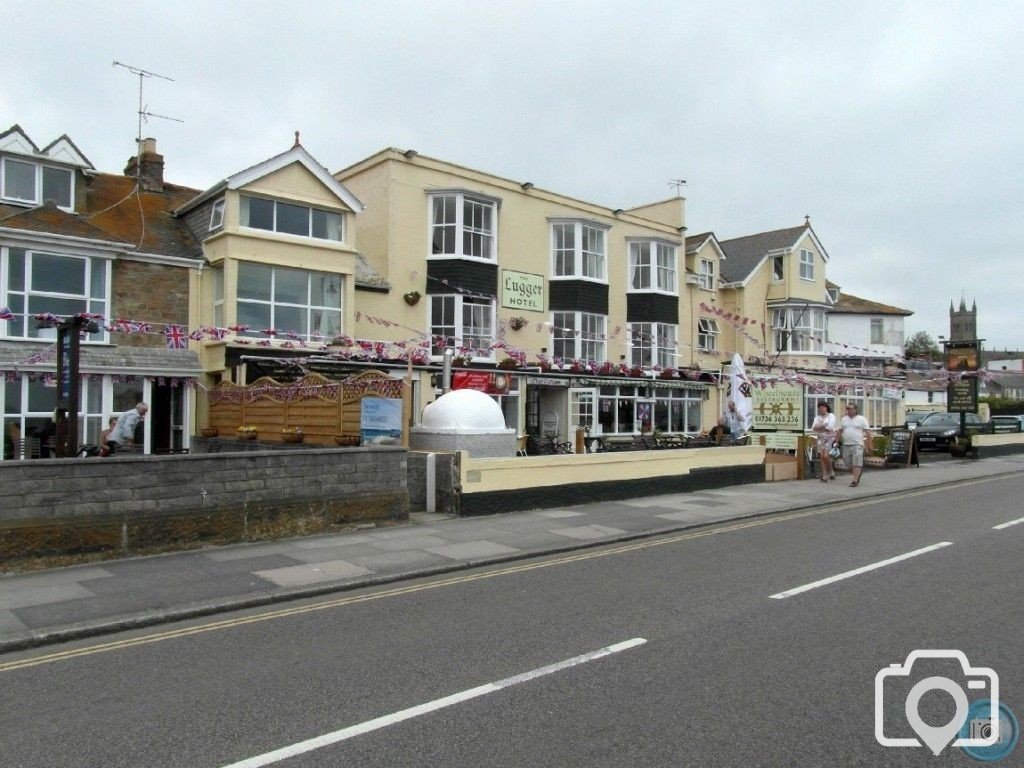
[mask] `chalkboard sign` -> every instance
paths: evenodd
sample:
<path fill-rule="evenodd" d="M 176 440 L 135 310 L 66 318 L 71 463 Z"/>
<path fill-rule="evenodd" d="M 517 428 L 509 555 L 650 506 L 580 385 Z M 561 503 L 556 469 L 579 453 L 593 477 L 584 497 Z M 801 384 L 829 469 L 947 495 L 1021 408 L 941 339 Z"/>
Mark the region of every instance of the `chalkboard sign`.
<path fill-rule="evenodd" d="M 885 457 L 886 463 L 902 465 L 909 467 L 912 463 L 919 467 L 919 459 L 916 435 L 913 431 L 905 429 L 893 429 L 889 435 L 889 442 Z"/>

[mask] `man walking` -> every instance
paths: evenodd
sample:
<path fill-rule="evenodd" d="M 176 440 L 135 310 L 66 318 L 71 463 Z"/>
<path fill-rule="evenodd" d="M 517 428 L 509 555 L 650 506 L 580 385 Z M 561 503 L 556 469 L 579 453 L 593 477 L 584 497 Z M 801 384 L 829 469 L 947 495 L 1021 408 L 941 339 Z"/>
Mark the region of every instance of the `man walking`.
<path fill-rule="evenodd" d="M 853 479 L 849 486 L 858 487 L 863 469 L 865 442 L 870 449 L 872 438 L 868 422 L 864 416 L 858 414 L 856 405 L 849 403 L 846 407 L 846 412 L 841 421 L 842 443 L 842 455 L 845 465 L 850 469 Z"/>
<path fill-rule="evenodd" d="M 107 438 L 110 455 L 114 455 L 119 447 L 129 447 L 134 445 L 134 437 L 136 428 L 139 422 L 144 419 L 148 411 L 148 404 L 140 402 L 134 408 L 127 411 L 118 418 L 115 426 Z"/>

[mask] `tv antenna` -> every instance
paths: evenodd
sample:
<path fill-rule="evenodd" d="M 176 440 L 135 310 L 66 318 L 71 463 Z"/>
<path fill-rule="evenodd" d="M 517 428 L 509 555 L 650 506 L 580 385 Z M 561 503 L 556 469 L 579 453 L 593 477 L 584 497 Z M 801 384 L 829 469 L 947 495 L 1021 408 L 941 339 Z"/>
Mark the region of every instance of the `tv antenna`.
<path fill-rule="evenodd" d="M 124 63 L 115 60 L 112 66 L 124 68 L 139 78 L 138 103 L 138 122 L 137 145 L 141 148 L 142 134 L 142 124 L 150 118 L 156 118 L 182 123 L 181 119 L 151 112 L 143 103 L 143 80 L 152 77 L 174 82 L 173 78 L 166 76 Z"/>
<path fill-rule="evenodd" d="M 677 197 L 681 197 L 682 190 L 687 184 L 685 179 L 677 178 L 679 179 L 670 179 L 668 183 L 669 187 L 674 189 Z"/>

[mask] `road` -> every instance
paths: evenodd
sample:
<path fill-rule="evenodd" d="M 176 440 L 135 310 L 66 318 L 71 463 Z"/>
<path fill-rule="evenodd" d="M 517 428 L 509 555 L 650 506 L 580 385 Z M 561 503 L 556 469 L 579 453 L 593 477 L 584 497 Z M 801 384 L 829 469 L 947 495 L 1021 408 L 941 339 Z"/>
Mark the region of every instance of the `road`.
<path fill-rule="evenodd" d="M 992 528 L 1024 517 L 1024 473 L 766 518 L 450 575 L 0 657 L 0 766 L 281 766 L 896 766 L 977 764 L 952 746 L 935 758 L 924 748 L 883 748 L 873 738 L 875 673 L 920 648 L 960 649 L 975 666 L 992 667 L 1000 676 L 1002 701 L 1024 716 L 1024 670 L 1021 666 L 1024 607 L 1017 592 L 1024 579 L 1024 523 Z M 929 724 L 949 719 L 952 700 L 933 692 L 922 698 L 920 713 Z M 886 728 L 906 723 L 899 691 L 886 703 Z M 935 547 L 868 571 L 862 568 Z M 1003 764 L 1020 765 L 1023 746 Z"/>

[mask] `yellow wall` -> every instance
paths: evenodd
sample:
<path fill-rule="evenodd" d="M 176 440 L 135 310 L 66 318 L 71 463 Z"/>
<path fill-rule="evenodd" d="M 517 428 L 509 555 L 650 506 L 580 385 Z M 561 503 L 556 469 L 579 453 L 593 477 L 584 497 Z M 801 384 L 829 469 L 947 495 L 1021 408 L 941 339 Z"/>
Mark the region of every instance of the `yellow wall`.
<path fill-rule="evenodd" d="M 692 321 L 684 271 L 685 258 L 680 231 L 674 226 L 660 224 L 627 211 L 616 216 L 608 209 L 535 188 L 524 192 L 519 183 L 420 156 L 409 161 L 396 151 L 389 150 L 337 175 L 340 180 L 368 205 L 360 217 L 360 249 L 369 263 L 388 278 L 394 288 L 390 294 L 359 293 L 358 300 L 362 313 L 394 321 L 403 328 L 388 328 L 364 322 L 357 326 L 356 335 L 385 340 L 411 338 L 412 330 L 429 331 L 426 270 L 429 253 L 429 190 L 454 189 L 500 199 L 497 217 L 497 265 L 502 268 L 542 275 L 545 279 L 545 312 L 533 312 L 497 306 L 498 325 L 515 316 L 523 316 L 530 324 L 519 331 L 508 330 L 507 343 L 526 349 L 531 360 L 543 348 L 552 349 L 550 329 L 537 330 L 537 324 L 551 321 L 547 298 L 551 273 L 551 218 L 582 219 L 608 226 L 606 269 L 609 287 L 608 336 L 614 336 L 616 327 L 621 328 L 618 336 L 607 341 L 607 359 L 615 363 L 627 352 L 626 327 L 626 295 L 628 276 L 628 237 L 658 238 L 679 244 L 677 265 L 680 294 L 680 354 L 685 362 Z M 415 290 L 425 297 L 414 307 L 407 306 L 399 297 Z M 681 217 L 682 202 L 669 201 L 663 205 L 676 208 Z"/>

